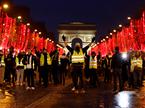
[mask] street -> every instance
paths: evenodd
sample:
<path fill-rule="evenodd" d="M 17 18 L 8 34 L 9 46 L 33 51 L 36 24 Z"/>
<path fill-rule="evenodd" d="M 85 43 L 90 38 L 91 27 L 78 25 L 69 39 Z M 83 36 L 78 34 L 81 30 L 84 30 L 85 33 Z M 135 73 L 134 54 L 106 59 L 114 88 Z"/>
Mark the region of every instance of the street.
<path fill-rule="evenodd" d="M 85 94 L 80 94 L 82 93 L 76 94 L 72 93 L 71 88 L 71 82 L 72 81 L 68 80 L 69 84 L 68 82 L 65 87 L 61 85 L 55 86 L 50 84 L 48 88 L 37 87 L 35 91 L 27 91 L 23 88 L 25 87 L 17 87 L 12 89 L 6 90 L 5 95 L 5 96 L 2 95 L 2 91 L 1 90 L 0 101 L 0 108 L 145 108 L 145 88 L 143 87 L 140 89 L 133 90 L 126 89 L 125 91 L 119 92 L 115 94 L 111 91 L 111 87 L 109 84 L 105 84 L 102 82 L 99 87 L 95 88 L 90 88 L 86 82 L 86 84 L 85 88 L 86 92 Z"/>

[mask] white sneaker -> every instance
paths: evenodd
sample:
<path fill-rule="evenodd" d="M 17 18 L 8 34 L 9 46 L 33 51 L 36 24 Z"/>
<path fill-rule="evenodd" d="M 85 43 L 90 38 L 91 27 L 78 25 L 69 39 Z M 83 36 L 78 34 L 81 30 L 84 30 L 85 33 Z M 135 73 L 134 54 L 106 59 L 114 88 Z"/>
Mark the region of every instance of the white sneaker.
<path fill-rule="evenodd" d="M 20 86 L 23 86 L 23 83 L 20 83 Z"/>
<path fill-rule="evenodd" d="M 79 94 L 79 91 L 77 90 L 75 90 L 74 93 Z"/>
<path fill-rule="evenodd" d="M 72 89 L 72 91 L 75 91 L 76 90 L 74 86 Z"/>
<path fill-rule="evenodd" d="M 32 90 L 35 90 L 35 87 L 31 87 Z"/>
<path fill-rule="evenodd" d="M 20 85 L 17 81 L 16 85 L 19 86 Z"/>
<path fill-rule="evenodd" d="M 26 87 L 26 90 L 30 90 L 31 88 L 30 87 Z"/>
<path fill-rule="evenodd" d="M 87 92 L 83 89 L 82 88 L 81 93 L 85 93 Z"/>

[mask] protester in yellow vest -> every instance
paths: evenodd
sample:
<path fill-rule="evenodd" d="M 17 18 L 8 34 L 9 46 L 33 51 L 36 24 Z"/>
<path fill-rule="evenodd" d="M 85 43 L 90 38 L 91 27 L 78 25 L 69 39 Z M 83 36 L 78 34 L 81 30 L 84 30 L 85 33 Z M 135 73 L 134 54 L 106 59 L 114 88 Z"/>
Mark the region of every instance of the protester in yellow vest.
<path fill-rule="evenodd" d="M 98 82 L 97 68 L 97 60 L 96 53 L 94 52 L 92 52 L 90 58 L 89 64 L 90 74 L 90 83 L 92 87 L 96 87 L 96 82 Z"/>
<path fill-rule="evenodd" d="M 40 56 L 40 73 L 41 75 L 39 76 L 42 76 L 43 82 L 43 86 L 46 87 L 48 86 L 48 73 L 50 66 L 52 63 L 51 58 L 49 54 L 49 52 L 48 54 L 46 49 L 43 49 L 43 51 Z"/>
<path fill-rule="evenodd" d="M 78 86 L 80 86 L 81 90 L 81 93 L 85 93 L 84 87 L 82 86 L 84 86 L 83 83 L 84 83 L 83 80 L 83 73 L 85 65 L 85 60 L 84 55 L 89 47 L 90 47 L 91 43 L 93 42 L 95 41 L 95 38 L 92 39 L 92 41 L 89 45 L 84 48 L 81 48 L 81 47 L 80 43 L 76 43 L 74 49 L 69 46 L 68 45 L 66 41 L 66 39 L 64 35 L 62 38 L 64 42 L 66 47 L 70 52 L 72 55 L 71 59 L 72 65 L 71 63 L 72 71 L 72 79 L 74 88 L 73 86 L 72 91 L 75 91 L 75 93 L 79 93 L 78 88 L 79 88 Z M 80 84 L 81 85 L 78 85 L 78 79 L 79 77 Z"/>
<path fill-rule="evenodd" d="M 131 61 L 131 65 L 134 65 L 132 66 L 133 70 L 134 81 L 135 85 L 134 83 L 135 87 L 136 88 L 137 88 L 141 86 L 142 82 L 142 71 L 143 61 L 141 55 L 142 54 L 138 51 L 137 51 L 135 56 Z"/>
<path fill-rule="evenodd" d="M 17 55 L 15 60 L 16 62 L 16 67 L 17 71 L 16 69 L 17 77 L 16 85 L 18 85 L 22 86 L 23 85 L 24 71 L 24 66 L 22 62 L 23 61 L 23 57 L 21 53 L 19 53 L 18 56 Z"/>

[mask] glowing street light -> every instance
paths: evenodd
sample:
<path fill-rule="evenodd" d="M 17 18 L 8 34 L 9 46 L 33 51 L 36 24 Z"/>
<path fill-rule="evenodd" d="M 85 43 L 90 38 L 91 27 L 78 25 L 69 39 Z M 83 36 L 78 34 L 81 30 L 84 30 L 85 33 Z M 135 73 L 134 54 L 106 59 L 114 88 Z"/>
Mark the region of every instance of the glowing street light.
<path fill-rule="evenodd" d="M 36 32 L 37 32 L 37 29 L 33 30 Z"/>
<path fill-rule="evenodd" d="M 46 39 L 49 41 L 49 38 Z"/>
<path fill-rule="evenodd" d="M 107 39 L 110 37 L 106 36 Z"/>
<path fill-rule="evenodd" d="M 114 28 L 113 32 L 116 33 L 117 32 Z"/>
<path fill-rule="evenodd" d="M 10 6 L 6 3 L 3 4 L 3 9 L 8 9 L 9 7 Z"/>
<path fill-rule="evenodd" d="M 111 32 L 110 35 L 113 35 Z"/>
<path fill-rule="evenodd" d="M 39 35 L 43 34 L 41 33 L 43 32 L 39 32 Z"/>
<path fill-rule="evenodd" d="M 131 20 L 131 17 L 127 17 L 128 20 Z"/>
<path fill-rule="evenodd" d="M 27 26 L 30 26 L 30 23 L 27 23 Z"/>
<path fill-rule="evenodd" d="M 20 20 L 22 19 L 22 16 L 20 16 L 16 17 Z"/>
<path fill-rule="evenodd" d="M 122 26 L 123 25 L 119 24 L 119 27 L 122 28 Z"/>

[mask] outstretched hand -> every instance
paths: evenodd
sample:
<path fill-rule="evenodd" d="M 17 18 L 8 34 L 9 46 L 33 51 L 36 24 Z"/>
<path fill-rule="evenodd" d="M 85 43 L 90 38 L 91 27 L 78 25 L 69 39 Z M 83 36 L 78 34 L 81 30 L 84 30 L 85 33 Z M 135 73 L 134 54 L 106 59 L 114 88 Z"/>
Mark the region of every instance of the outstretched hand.
<path fill-rule="evenodd" d="M 62 39 L 64 41 L 66 41 L 66 38 L 63 34 Z"/>

